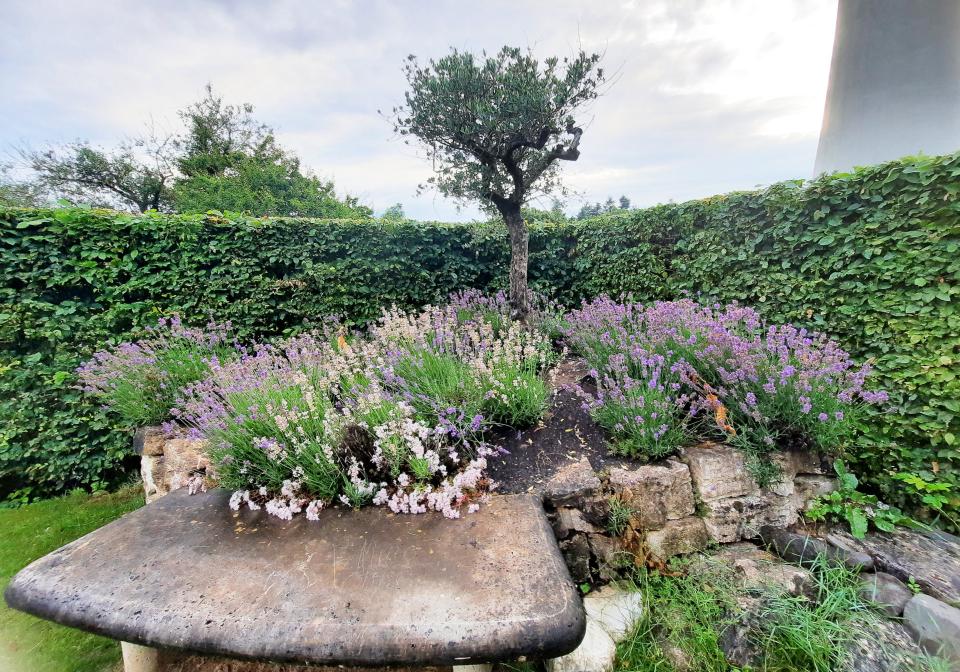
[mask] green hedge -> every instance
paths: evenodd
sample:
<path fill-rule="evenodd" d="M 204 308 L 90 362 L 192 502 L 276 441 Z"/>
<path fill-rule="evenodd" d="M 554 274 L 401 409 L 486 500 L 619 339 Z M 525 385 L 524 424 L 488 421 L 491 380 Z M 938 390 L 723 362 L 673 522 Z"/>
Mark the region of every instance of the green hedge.
<path fill-rule="evenodd" d="M 95 349 L 129 336 L 161 316 L 176 312 L 193 319 L 231 320 L 243 337 L 265 337 L 299 331 L 322 313 L 343 313 L 358 323 L 375 316 L 383 304 L 412 306 L 438 300 L 460 287 L 500 288 L 506 285 L 508 247 L 500 226 L 401 222 L 231 218 L 217 216 L 123 215 L 103 210 L 60 209 L 56 210 L 0 210 L 0 420 L 0 497 L 36 497 L 77 485 L 94 486 L 114 481 L 127 466 L 129 439 L 75 391 L 72 369 Z M 872 358 L 894 399 L 897 412 L 877 417 L 875 439 L 859 448 L 856 457 L 875 474 L 875 484 L 885 489 L 884 471 L 938 469 L 956 479 L 952 466 L 960 445 L 960 211 L 960 154 L 898 162 L 806 183 L 790 182 L 759 191 L 616 213 L 569 224 L 531 223 L 531 284 L 569 304 L 599 293 L 632 292 L 638 299 L 673 298 L 688 293 L 720 301 L 737 300 L 755 306 L 770 319 L 811 326 L 835 336 L 859 358 Z"/>

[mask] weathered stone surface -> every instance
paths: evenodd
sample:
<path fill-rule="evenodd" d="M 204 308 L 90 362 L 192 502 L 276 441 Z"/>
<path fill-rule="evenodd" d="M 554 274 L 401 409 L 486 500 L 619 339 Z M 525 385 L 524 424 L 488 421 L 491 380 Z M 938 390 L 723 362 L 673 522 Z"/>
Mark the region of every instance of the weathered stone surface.
<path fill-rule="evenodd" d="M 159 651 L 159 672 L 464 672 L 471 667 L 481 668 L 485 666 L 440 666 L 379 668 L 330 666 L 312 666 L 240 660 L 217 657 L 183 654 L 167 651 Z"/>
<path fill-rule="evenodd" d="M 612 585 L 607 585 L 586 595 L 584 599 L 584 608 L 588 618 L 594 621 L 618 644 L 630 635 L 643 618 L 644 612 L 642 593 L 635 591 L 627 591 Z"/>
<path fill-rule="evenodd" d="M 10 606 L 44 618 L 136 644 L 240 658 L 302 663 L 367 665 L 464 664 L 563 655 L 578 645 L 587 623 L 581 601 L 568 573 L 538 499 L 532 495 L 496 496 L 477 513 L 452 522 L 437 514 L 394 516 L 380 508 L 323 511 L 318 522 L 299 517 L 289 522 L 248 510 L 233 512 L 227 506 L 228 492 L 215 490 L 192 497 L 181 489 L 94 532 L 31 564 L 12 579 L 4 594 Z"/>
<path fill-rule="evenodd" d="M 684 448 L 681 452 L 681 460 L 689 466 L 692 481 L 701 501 L 706 502 L 714 500 L 751 495 L 759 493 L 759 488 L 747 469 L 745 459 L 742 452 L 728 445 L 706 442 L 696 446 Z"/>
<path fill-rule="evenodd" d="M 584 637 L 579 646 L 569 654 L 560 657 L 547 660 L 545 665 L 547 672 L 612 672 L 616 653 L 616 645 L 613 640 L 596 621 L 588 618 Z"/>
<path fill-rule="evenodd" d="M 703 503 L 706 528 L 712 539 L 719 543 L 731 543 L 739 540 L 756 538 L 762 526 L 786 527 L 796 523 L 799 518 L 797 499 L 793 496 L 781 497 L 770 491 L 760 491 L 758 494 L 707 501 Z"/>
<path fill-rule="evenodd" d="M 743 589 L 751 591 L 767 588 L 773 588 L 795 596 L 811 594 L 814 583 L 810 570 L 784 562 L 772 554 L 748 542 L 742 542 L 724 546 L 713 555 L 705 558 L 704 562 L 721 563 L 731 568 L 738 586 Z"/>
<path fill-rule="evenodd" d="M 771 458 L 780 466 L 783 473 L 789 480 L 794 480 L 797 475 L 821 475 L 833 473 L 830 464 L 830 460 L 812 451 L 800 450 L 791 450 L 774 453 Z"/>
<path fill-rule="evenodd" d="M 189 485 L 191 478 L 196 477 L 202 481 L 205 487 L 216 487 L 216 476 L 210 460 L 206 452 L 206 442 L 201 439 L 191 439 L 183 435 L 170 437 L 158 427 L 146 427 L 138 430 L 134 438 L 134 448 L 141 453 L 141 463 L 140 468 L 147 504 L 173 490 Z"/>
<path fill-rule="evenodd" d="M 589 582 L 591 578 L 590 560 L 591 556 L 590 544 L 586 536 L 581 534 L 576 534 L 572 538 L 560 542 L 560 549 L 564 560 L 574 581 L 578 583 Z"/>
<path fill-rule="evenodd" d="M 869 533 L 864 540 L 857 540 L 844 530 L 837 530 L 826 536 L 827 541 L 835 547 L 867 554 L 873 558 L 878 569 L 888 573 L 905 582 L 912 576 L 923 591 L 942 601 L 960 606 L 960 539 L 947 533 L 936 531 L 915 531 L 898 529 L 892 533 Z"/>
<path fill-rule="evenodd" d="M 148 426 L 138 428 L 134 434 L 133 443 L 134 452 L 143 456 L 158 456 L 163 455 L 164 449 L 164 444 L 167 438 L 165 432 L 158 426 Z"/>
<path fill-rule="evenodd" d="M 911 672 L 928 668 L 919 661 L 923 654 L 909 632 L 900 622 L 884 619 L 871 619 L 867 624 L 857 623 L 851 630 L 854 634 L 854 638 L 848 645 L 846 651 L 846 659 L 840 670 L 844 672 Z"/>
<path fill-rule="evenodd" d="M 648 532 L 645 537 L 646 548 L 652 559 L 663 562 L 671 557 L 690 553 L 704 549 L 710 541 L 703 520 L 695 515 L 677 520 L 668 521 L 662 529 Z"/>
<path fill-rule="evenodd" d="M 584 457 L 563 467 L 545 484 L 543 497 L 545 501 L 556 507 L 566 506 L 573 507 L 581 506 L 586 498 L 593 496 L 601 488 L 601 482 L 592 468 L 588 459 Z"/>
<path fill-rule="evenodd" d="M 793 533 L 783 529 L 767 526 L 760 529 L 760 537 L 763 543 L 786 561 L 803 565 L 812 563 L 820 556 L 824 556 L 836 562 L 841 563 L 849 567 L 869 571 L 874 570 L 874 563 L 871 557 L 863 553 L 836 548 L 819 539 L 806 535 Z"/>
<path fill-rule="evenodd" d="M 595 558 L 600 580 L 605 581 L 613 580 L 617 576 L 618 568 L 631 564 L 633 555 L 624 549 L 620 540 L 598 534 L 588 536 L 591 554 Z"/>
<path fill-rule="evenodd" d="M 738 668 L 749 668 L 758 667 L 762 660 L 762 652 L 758 646 L 753 635 L 756 630 L 757 613 L 762 605 L 761 599 L 756 597 L 742 596 L 737 599 L 741 612 L 740 617 L 735 621 L 727 625 L 719 634 L 718 644 L 729 664 Z"/>
<path fill-rule="evenodd" d="M 861 577 L 861 588 L 860 593 L 863 598 L 878 605 L 887 615 L 894 618 L 901 615 L 907 602 L 914 596 L 913 592 L 904 584 L 892 575 L 882 572 L 878 572 Z"/>
<path fill-rule="evenodd" d="M 661 529 L 668 520 L 675 520 L 694 514 L 695 507 L 690 471 L 688 465 L 672 460 L 659 464 L 644 465 L 636 468 L 614 468 L 610 470 L 609 483 L 614 492 L 635 511 L 633 524 L 639 529 L 650 530 Z"/>
<path fill-rule="evenodd" d="M 904 623 L 917 639 L 921 647 L 930 654 L 940 656 L 960 665 L 960 610 L 936 599 L 928 595 L 919 594 L 912 597 L 905 607 L 903 614 Z"/>
<path fill-rule="evenodd" d="M 838 488 L 838 479 L 823 475 L 807 474 L 802 474 L 795 477 L 794 482 L 796 499 L 801 509 L 806 510 L 811 502 L 816 498 L 834 491 Z"/>
<path fill-rule="evenodd" d="M 560 507 L 551 517 L 551 521 L 555 533 L 558 539 L 566 539 L 572 532 L 590 533 L 594 533 L 598 532 L 597 528 L 585 520 L 583 513 L 578 509 L 566 507 Z"/>

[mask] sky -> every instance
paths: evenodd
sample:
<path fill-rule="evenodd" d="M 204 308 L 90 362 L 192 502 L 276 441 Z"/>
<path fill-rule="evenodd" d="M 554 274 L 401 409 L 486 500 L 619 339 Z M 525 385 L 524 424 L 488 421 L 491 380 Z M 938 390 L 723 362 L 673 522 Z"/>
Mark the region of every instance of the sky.
<path fill-rule="evenodd" d="M 297 153 L 307 167 L 379 212 L 400 202 L 408 216 L 426 220 L 471 220 L 479 213 L 432 192 L 417 196 L 417 186 L 432 174 L 422 152 L 399 141 L 380 113 L 403 101 L 405 84 L 400 66 L 409 53 L 424 59 L 443 56 L 450 48 L 495 51 L 504 45 L 529 46 L 538 57 L 571 55 L 579 49 L 600 53 L 611 78 L 607 91 L 578 118 L 585 128 L 579 161 L 563 164 L 565 182 L 573 192 L 564 207 L 574 213 L 585 203 L 626 195 L 636 207 L 698 198 L 812 175 L 828 79 L 837 0 L 488 0 L 484 1 L 424 0 L 222 1 L 0 0 L 0 160 L 22 146 L 35 148 L 82 139 L 107 148 L 143 131 L 146 123 L 177 131 L 177 111 L 201 97 L 208 81 L 229 102 L 252 102 L 257 118 L 275 128 L 281 144 Z"/>

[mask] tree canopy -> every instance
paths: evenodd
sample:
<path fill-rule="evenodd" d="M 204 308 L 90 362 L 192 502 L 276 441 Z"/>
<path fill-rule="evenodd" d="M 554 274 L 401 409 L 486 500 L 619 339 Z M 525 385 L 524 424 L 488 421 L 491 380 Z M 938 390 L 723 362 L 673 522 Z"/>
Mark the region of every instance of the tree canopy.
<path fill-rule="evenodd" d="M 273 215 L 350 218 L 369 217 L 372 211 L 350 196 L 339 200 L 332 181 L 325 181 L 302 169 L 299 157 L 278 145 L 272 128 L 254 119 L 252 104 L 229 105 L 208 85 L 203 98 L 179 112 L 185 130 L 177 134 L 158 135 L 152 132 L 122 143 L 116 150 L 105 150 L 80 142 L 42 151 L 22 152 L 37 176 L 36 184 L 53 195 L 75 202 L 122 209 L 174 211 L 192 213 L 213 210 L 251 213 L 258 216 Z"/>
<path fill-rule="evenodd" d="M 537 60 L 529 50 L 506 46 L 494 55 L 474 54 L 453 49 L 447 56 L 421 64 L 414 55 L 409 57 L 403 69 L 408 83 L 404 104 L 393 109 L 393 127 L 400 136 L 418 139 L 434 165 L 435 175 L 427 182 L 445 195 L 464 202 L 472 201 L 501 214 L 510 233 L 512 256 L 510 287 L 511 301 L 516 312 L 524 316 L 528 309 L 526 274 L 528 235 L 520 208 L 533 196 L 562 190 L 557 162 L 578 160 L 583 131 L 574 115 L 599 95 L 605 77 L 598 54 L 578 53 L 571 58 Z"/>

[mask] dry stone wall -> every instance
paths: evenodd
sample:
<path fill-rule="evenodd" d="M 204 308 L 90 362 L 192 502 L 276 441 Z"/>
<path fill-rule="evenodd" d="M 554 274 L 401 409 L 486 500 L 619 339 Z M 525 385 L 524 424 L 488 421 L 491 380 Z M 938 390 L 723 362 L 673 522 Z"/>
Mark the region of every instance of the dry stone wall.
<path fill-rule="evenodd" d="M 657 463 L 628 467 L 619 466 L 597 474 L 585 457 L 566 465 L 546 484 L 543 495 L 555 532 L 574 579 L 579 582 L 603 583 L 613 577 L 618 567 L 628 564 L 662 564 L 673 556 L 700 551 L 712 543 L 725 544 L 758 537 L 762 526 L 787 527 L 799 521 L 800 514 L 814 497 L 837 488 L 836 480 L 827 475 L 830 465 L 813 454 L 786 452 L 774 456 L 783 473 L 782 480 L 768 488 L 760 488 L 750 475 L 741 452 L 725 444 L 705 443 L 684 449 L 680 456 Z M 621 516 L 628 516 L 622 530 L 614 529 L 615 507 Z"/>

